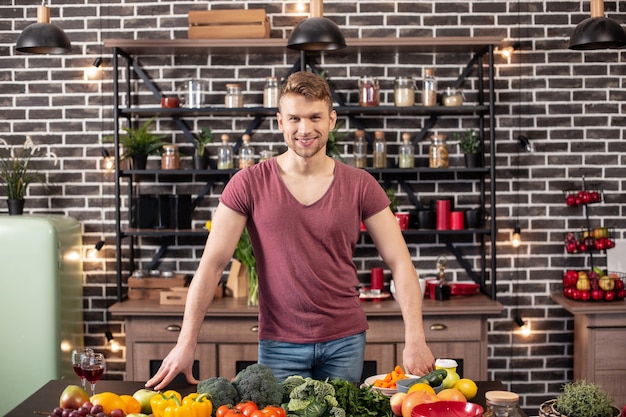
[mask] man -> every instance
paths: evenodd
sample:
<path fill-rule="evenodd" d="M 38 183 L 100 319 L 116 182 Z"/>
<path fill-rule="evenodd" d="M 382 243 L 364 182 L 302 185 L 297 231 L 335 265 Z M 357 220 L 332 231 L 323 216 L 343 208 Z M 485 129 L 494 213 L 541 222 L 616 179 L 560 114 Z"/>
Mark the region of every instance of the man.
<path fill-rule="evenodd" d="M 358 295 L 358 278 L 352 257 L 359 237 L 360 222 L 363 221 L 380 255 L 392 272 L 405 325 L 405 345 L 403 361 L 404 372 L 423 375 L 433 369 L 434 358 L 425 341 L 422 319 L 422 304 L 418 278 L 397 222 L 389 208 L 389 201 L 383 189 L 371 175 L 364 171 L 342 164 L 327 156 L 325 150 L 329 133 L 334 127 L 337 119 L 328 85 L 320 76 L 307 72 L 298 72 L 291 75 L 282 87 L 277 120 L 288 148 L 286 152 L 270 160 L 238 172 L 226 186 L 212 220 L 212 228 L 197 271 L 190 286 L 182 327 L 177 344 L 164 360 L 160 369 L 145 385 L 162 390 L 178 373 L 183 372 L 190 383 L 196 383 L 191 370 L 198 333 L 223 271 L 229 263 L 244 227 L 248 228 L 255 255 L 259 282 L 259 363 L 269 366 L 279 380 L 295 374 L 318 379 L 337 378 L 358 382 L 361 376 L 367 323 Z"/>

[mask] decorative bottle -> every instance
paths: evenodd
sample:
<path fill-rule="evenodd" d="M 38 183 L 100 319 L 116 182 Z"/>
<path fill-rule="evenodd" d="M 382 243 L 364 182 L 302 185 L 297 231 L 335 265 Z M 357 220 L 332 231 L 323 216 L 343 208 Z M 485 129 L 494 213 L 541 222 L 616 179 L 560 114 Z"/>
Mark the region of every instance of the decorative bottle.
<path fill-rule="evenodd" d="M 448 168 L 448 149 L 446 143 L 446 135 L 441 135 L 436 134 L 431 136 L 431 144 L 429 150 L 429 168 Z"/>
<path fill-rule="evenodd" d="M 229 142 L 229 136 L 226 134 L 222 134 L 221 138 L 222 144 L 218 149 L 217 153 L 218 157 L 217 170 L 223 170 L 232 169 L 234 168 L 233 155 L 233 151 L 232 147 Z"/>
<path fill-rule="evenodd" d="M 239 168 L 242 169 L 254 165 L 254 148 L 250 144 L 250 140 L 251 138 L 249 134 L 243 134 L 242 139 L 243 143 L 239 151 Z"/>
<path fill-rule="evenodd" d="M 239 108 L 243 107 L 243 95 L 241 85 L 236 83 L 226 84 L 227 91 L 225 97 L 225 108 Z"/>
<path fill-rule="evenodd" d="M 403 143 L 399 149 L 399 168 L 414 168 L 414 147 L 411 142 L 411 137 L 409 133 L 404 133 L 402 136 Z"/>
<path fill-rule="evenodd" d="M 166 170 L 175 170 L 180 169 L 180 156 L 177 145 L 171 144 L 173 145 L 163 145 L 163 152 L 161 160 L 161 169 Z"/>
<path fill-rule="evenodd" d="M 386 143 L 383 131 L 375 131 L 375 139 L 373 145 L 373 168 L 386 168 L 386 161 L 387 157 L 386 150 Z"/>
<path fill-rule="evenodd" d="M 403 77 L 398 77 L 395 82 L 394 95 L 394 102 L 395 106 L 400 107 L 408 107 L 414 105 L 415 95 L 414 82 L 411 78 Z"/>
<path fill-rule="evenodd" d="M 354 161 L 355 167 L 360 168 L 367 168 L 367 143 L 365 139 L 365 131 L 360 129 L 355 132 L 355 139 L 353 147 Z"/>
<path fill-rule="evenodd" d="M 424 77 L 422 91 L 422 102 L 423 106 L 436 106 L 437 102 L 437 84 L 436 80 L 434 76 L 434 68 L 424 68 Z"/>

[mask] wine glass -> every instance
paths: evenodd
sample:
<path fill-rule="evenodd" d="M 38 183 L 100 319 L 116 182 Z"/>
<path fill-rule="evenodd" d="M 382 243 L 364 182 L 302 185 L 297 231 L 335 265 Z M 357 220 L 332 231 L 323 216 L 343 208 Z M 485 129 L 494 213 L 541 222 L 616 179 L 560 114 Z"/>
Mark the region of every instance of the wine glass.
<path fill-rule="evenodd" d="M 95 393 L 96 382 L 100 380 L 104 373 L 105 367 L 105 359 L 103 353 L 93 353 L 89 354 L 82 355 L 81 368 L 82 372 L 85 379 L 90 382 L 91 386 L 91 393 L 92 397 Z"/>
<path fill-rule="evenodd" d="M 86 354 L 92 354 L 95 352 L 89 348 L 84 348 L 80 347 L 82 348 L 77 348 L 72 351 L 72 364 L 74 372 L 80 377 L 83 389 L 86 389 L 86 380 L 83 374 L 81 366 L 82 362 L 82 356 Z"/>

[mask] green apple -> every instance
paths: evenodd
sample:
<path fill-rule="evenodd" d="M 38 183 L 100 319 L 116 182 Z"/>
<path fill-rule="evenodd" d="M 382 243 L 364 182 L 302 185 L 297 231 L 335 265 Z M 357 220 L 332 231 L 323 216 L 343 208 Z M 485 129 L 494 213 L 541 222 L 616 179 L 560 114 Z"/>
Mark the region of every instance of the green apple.
<path fill-rule="evenodd" d="M 132 413 L 130 414 L 126 414 L 126 417 L 148 417 L 148 415 L 147 414 L 139 413 Z"/>
<path fill-rule="evenodd" d="M 153 396 L 157 394 L 157 392 L 149 389 L 138 389 L 132 396 L 140 403 L 141 407 L 141 412 L 144 414 L 152 414 L 152 408 L 150 404 L 150 401 Z"/>

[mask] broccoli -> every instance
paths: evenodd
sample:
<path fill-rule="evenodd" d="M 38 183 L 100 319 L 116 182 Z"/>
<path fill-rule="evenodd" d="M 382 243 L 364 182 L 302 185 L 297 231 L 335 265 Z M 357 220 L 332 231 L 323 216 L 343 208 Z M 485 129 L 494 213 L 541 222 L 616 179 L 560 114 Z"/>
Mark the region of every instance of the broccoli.
<path fill-rule="evenodd" d="M 293 389 L 298 386 L 305 382 L 304 378 L 298 375 L 294 375 L 286 378 L 281 384 L 283 391 L 283 398 L 282 402 L 285 403 L 289 402 L 290 398 L 290 394 Z"/>
<path fill-rule="evenodd" d="M 280 405 L 283 397 L 283 389 L 269 367 L 256 363 L 254 363 L 238 373 L 232 383 L 239 395 L 239 401 L 252 401 L 256 403 L 259 409 L 261 409 L 269 405 Z"/>
<path fill-rule="evenodd" d="M 234 385 L 227 379 L 223 377 L 212 377 L 202 381 L 197 386 L 197 392 L 201 394 L 205 393 L 208 394 L 213 405 L 213 415 L 215 415 L 215 410 L 220 406 L 226 404 L 235 405 L 238 401 L 238 392 Z"/>
<path fill-rule="evenodd" d="M 345 417 L 345 410 L 340 407 L 335 396 L 335 390 L 332 384 L 325 381 L 321 381 L 306 377 L 304 382 L 293 389 L 290 394 L 290 399 L 287 405 L 287 410 L 289 414 L 293 414 L 304 417 L 320 417 L 324 416 L 341 417 Z"/>

